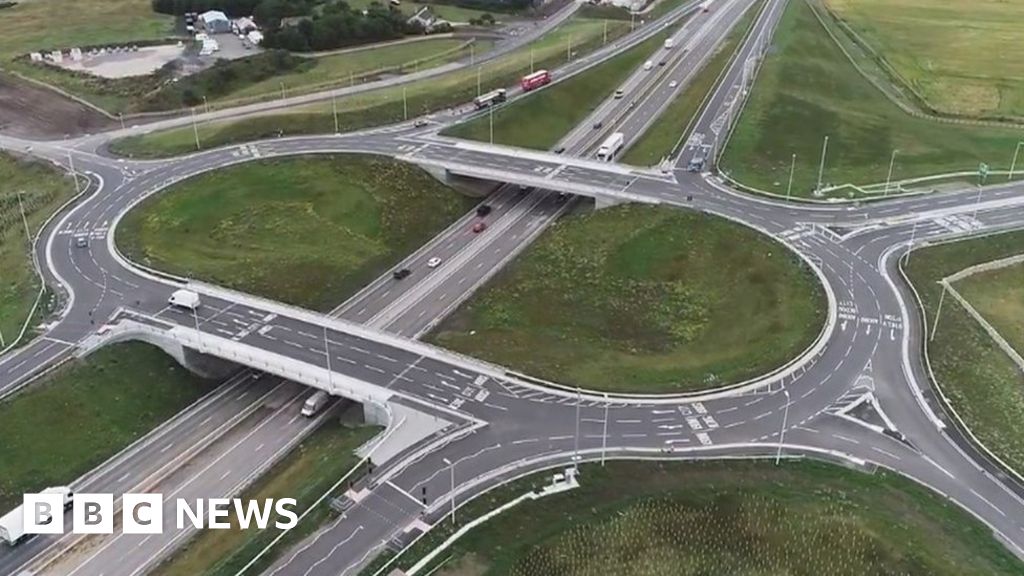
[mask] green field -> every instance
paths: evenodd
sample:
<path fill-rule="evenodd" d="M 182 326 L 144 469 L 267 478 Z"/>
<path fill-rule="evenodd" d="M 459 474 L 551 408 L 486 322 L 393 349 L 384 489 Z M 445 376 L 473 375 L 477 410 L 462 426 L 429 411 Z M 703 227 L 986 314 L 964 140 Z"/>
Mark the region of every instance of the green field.
<path fill-rule="evenodd" d="M 379 157 L 338 155 L 259 161 L 203 174 L 178 184 L 147 200 L 127 215 L 117 229 L 117 243 L 129 258 L 159 269 L 318 310 L 333 308 L 463 214 L 471 202 L 414 166 Z"/>
<path fill-rule="evenodd" d="M 1024 3 L 1001 0 L 826 0 L 827 5 L 855 31 L 888 66 L 893 76 L 909 87 L 932 108 L 947 114 L 990 117 L 1024 116 L 1024 60 L 999 56 L 1015 52 L 1024 42 L 1024 29 L 1019 25 L 1024 19 Z"/>
<path fill-rule="evenodd" d="M 108 346 L 82 360 L 73 361 L 30 389 L 0 404 L 0 434 L 5 439 L 0 445 L 0 509 L 8 510 L 20 503 L 22 494 L 50 486 L 66 484 L 92 469 L 200 397 L 211 385 L 188 372 L 159 349 L 139 342 Z"/>
<path fill-rule="evenodd" d="M 545 150 L 550 149 L 603 102 L 655 51 L 659 49 L 667 33 L 663 32 L 621 54 L 570 78 L 491 111 L 492 113 L 455 126 L 442 133 L 446 135 L 485 142 L 490 140 L 493 121 L 493 143 Z"/>
<path fill-rule="evenodd" d="M 46 219 L 76 192 L 72 180 L 55 171 L 51 165 L 0 154 L 0 271 L 0 333 L 5 344 L 9 344 L 21 331 L 39 291 L 39 281 L 32 264 L 30 243 L 26 236 L 20 210 L 23 206 L 30 234 L 32 238 Z M 22 192 L 20 205 L 17 197 Z M 41 305 L 48 305 L 48 298 Z"/>
<path fill-rule="evenodd" d="M 478 19 L 486 11 L 464 8 L 449 4 L 442 4 L 430 2 L 426 3 L 416 2 L 412 0 L 404 0 L 400 6 L 401 11 L 411 16 L 424 6 L 429 5 L 433 14 L 454 24 L 468 23 L 469 19 Z M 365 8 L 373 2 L 378 0 L 346 0 L 352 8 Z M 499 21 L 509 19 L 508 15 L 492 12 L 490 13 Z"/>
<path fill-rule="evenodd" d="M 627 205 L 563 219 L 541 235 L 521 257 L 438 327 L 429 339 L 442 346 L 564 384 L 631 392 L 680 392 L 740 381 L 776 368 L 799 354 L 818 335 L 824 318 L 825 300 L 814 276 L 784 248 L 754 231 L 717 218 L 674 209 Z"/>
<path fill-rule="evenodd" d="M 1018 353 L 1024 353 L 1024 265 L 1016 264 L 1011 266 L 970 276 L 958 282 L 956 288 L 996 329 Z"/>
<path fill-rule="evenodd" d="M 992 537 L 988 529 L 943 498 L 899 476 L 883 473 L 869 475 L 811 461 L 774 466 L 766 462 L 650 463 L 618 463 L 582 466 L 580 489 L 521 504 L 466 534 L 438 559 L 442 567 L 423 571 L 438 576 L 649 576 L 762 575 L 825 576 L 899 575 L 904 576 L 988 576 L 1020 574 L 1024 566 Z M 527 490 L 521 481 L 515 491 L 503 488 L 460 509 L 464 522 Z M 399 562 L 404 568 L 421 556 L 426 546 L 417 546 Z M 540 486 L 549 476 L 532 481 Z"/>
<path fill-rule="evenodd" d="M 943 304 L 934 340 L 928 343 L 928 354 L 937 383 L 967 425 L 983 444 L 1015 470 L 1024 470 L 1024 376 L 974 319 L 948 294 Z M 970 266 L 1021 253 L 1024 233 L 1014 232 L 921 249 L 913 252 L 908 269 L 909 277 L 920 295 L 931 331 L 941 292 L 937 281 Z M 972 277 L 955 286 L 995 324 L 1010 343 L 1020 343 L 1020 302 L 1012 300 L 1020 296 L 1020 268 Z"/>
<path fill-rule="evenodd" d="M 621 162 L 642 166 L 652 166 L 671 155 L 680 139 L 698 112 L 706 96 L 715 86 L 716 81 L 752 24 L 760 4 L 750 9 L 723 41 L 717 51 L 691 80 L 682 91 L 639 139 L 631 143 L 625 155 L 621 157 Z"/>
<path fill-rule="evenodd" d="M 599 47 L 603 43 L 604 21 L 574 19 L 560 26 L 528 46 L 479 66 L 481 92 L 513 84 L 524 74 L 529 73 L 532 49 L 535 68 L 554 67 L 565 62 L 567 41 L 572 36 L 577 57 Z M 199 124 L 201 146 L 205 148 L 254 140 L 279 135 L 329 133 L 335 131 L 330 101 L 321 104 L 299 108 L 283 113 L 225 122 Z M 477 70 L 462 70 L 405 85 L 410 117 L 442 110 L 470 102 L 477 94 Z M 403 120 L 402 87 L 391 87 L 337 99 L 340 131 L 345 131 L 397 122 Z M 176 129 L 122 139 L 112 143 L 111 150 L 115 153 L 140 157 L 163 157 L 194 151 L 195 145 L 192 127 Z M 608 27 L 609 42 L 628 31 L 628 23 L 613 22 Z"/>
<path fill-rule="evenodd" d="M 341 423 L 336 417 L 326 423 L 307 438 L 242 494 L 243 499 L 261 501 L 268 499 L 293 498 L 298 502 L 294 510 L 299 516 L 360 461 L 354 451 L 378 432 L 378 428 L 367 426 L 355 427 Z M 280 533 L 276 528 L 260 531 L 242 531 L 237 529 L 237 520 L 231 517 L 233 529 L 228 531 L 202 531 L 151 573 L 157 576 L 193 576 L 201 574 L 209 576 L 234 576 Z M 331 516 L 326 502 L 312 512 L 279 543 L 276 550 L 283 551 L 289 545 L 299 541 Z M 268 554 L 260 560 L 260 567 L 275 559 L 275 554 Z"/>
<path fill-rule="evenodd" d="M 862 76 L 844 56 L 805 1 L 791 2 L 775 35 L 775 45 L 767 57 L 723 159 L 721 168 L 743 184 L 785 195 L 792 154 L 797 154 L 793 195 L 809 197 L 815 187 L 824 137 L 830 137 L 823 183 L 839 185 L 849 183 L 861 185 L 885 181 L 892 150 L 899 149 L 894 171 L 894 179 L 963 170 L 973 171 L 984 161 L 994 169 L 1008 169 L 1020 133 L 1016 130 L 985 128 L 936 122 L 906 115 Z"/>

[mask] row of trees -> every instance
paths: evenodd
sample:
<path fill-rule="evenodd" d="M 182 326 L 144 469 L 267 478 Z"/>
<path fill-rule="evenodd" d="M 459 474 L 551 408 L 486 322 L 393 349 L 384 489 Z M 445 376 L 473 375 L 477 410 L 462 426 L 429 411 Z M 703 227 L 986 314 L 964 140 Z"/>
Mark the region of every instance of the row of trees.
<path fill-rule="evenodd" d="M 269 29 L 265 31 L 262 46 L 297 51 L 320 51 L 367 43 L 400 38 L 406 34 L 423 33 L 422 29 L 407 23 L 407 17 L 400 12 L 377 3 L 372 3 L 365 13 L 351 9 L 344 1 L 338 1 L 324 6 L 320 13 L 300 21 L 295 25 Z"/>

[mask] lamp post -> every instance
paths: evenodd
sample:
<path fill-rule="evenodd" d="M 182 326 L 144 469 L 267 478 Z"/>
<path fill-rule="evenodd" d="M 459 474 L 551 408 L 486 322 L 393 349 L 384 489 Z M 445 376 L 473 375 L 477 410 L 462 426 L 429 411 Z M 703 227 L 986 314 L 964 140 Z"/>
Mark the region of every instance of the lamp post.
<path fill-rule="evenodd" d="M 604 394 L 605 406 L 605 410 L 603 426 L 602 439 L 601 466 L 604 466 L 607 444 L 607 430 L 609 414 L 609 409 L 610 405 L 608 395 L 607 393 Z"/>
<path fill-rule="evenodd" d="M 797 155 L 794 153 L 791 160 L 791 168 L 787 188 L 787 193 L 786 197 L 788 201 L 791 196 L 792 185 L 795 167 L 795 162 Z"/>
<path fill-rule="evenodd" d="M 201 149 L 197 126 L 195 115 L 195 109 L 193 106 L 191 109 L 191 117 L 196 147 L 197 151 Z"/>
<path fill-rule="evenodd" d="M 899 151 L 898 149 L 894 149 L 891 155 L 891 157 L 887 177 L 883 196 L 887 196 L 889 189 L 893 170 L 894 166 L 894 162 L 895 158 Z"/>
<path fill-rule="evenodd" d="M 820 163 L 816 191 L 820 190 L 822 186 L 823 173 L 826 157 L 829 137 L 827 134 L 824 139 Z"/>
<path fill-rule="evenodd" d="M 578 469 L 579 453 L 580 420 L 581 400 L 581 389 L 577 386 L 577 398 L 575 414 L 575 424 L 574 447 L 573 463 L 574 469 Z"/>
<path fill-rule="evenodd" d="M 781 454 L 784 442 L 784 436 L 788 418 L 788 410 L 790 402 L 790 396 L 787 388 L 782 389 L 786 399 L 786 403 L 784 406 L 784 416 L 780 433 L 780 438 L 775 465 L 779 465 L 781 457 Z"/>
<path fill-rule="evenodd" d="M 1016 145 L 1008 177 L 1008 181 L 1012 180 L 1014 173 L 1019 151 L 1024 141 L 1018 141 L 1017 145 Z"/>
<path fill-rule="evenodd" d="M 449 467 L 450 471 L 451 484 L 450 499 L 451 503 L 450 514 L 452 524 L 455 525 L 456 521 L 455 487 L 454 472 L 454 463 L 447 458 L 443 458 L 443 462 Z"/>

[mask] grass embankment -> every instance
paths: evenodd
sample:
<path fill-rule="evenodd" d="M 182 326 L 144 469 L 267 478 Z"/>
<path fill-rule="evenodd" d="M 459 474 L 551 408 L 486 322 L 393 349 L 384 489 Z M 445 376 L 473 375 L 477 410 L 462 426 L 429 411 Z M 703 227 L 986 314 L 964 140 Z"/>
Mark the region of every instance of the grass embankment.
<path fill-rule="evenodd" d="M 468 23 L 470 19 L 478 19 L 488 11 L 465 8 L 451 4 L 444 4 L 433 2 L 422 2 L 418 0 L 407 0 L 398 7 L 405 13 L 411 16 L 425 6 L 429 6 L 432 13 L 441 18 L 455 24 Z M 347 2 L 353 9 L 363 9 L 367 7 L 373 2 L 378 0 L 352 0 Z M 499 21 L 510 19 L 508 15 L 494 12 L 489 13 Z"/>
<path fill-rule="evenodd" d="M 651 166 L 672 154 L 677 144 L 699 111 L 706 96 L 715 86 L 716 81 L 752 24 L 759 8 L 760 4 L 750 8 L 747 13 L 727 36 L 714 54 L 657 119 L 639 139 L 629 145 L 627 152 L 621 158 L 621 162 L 642 166 Z"/>
<path fill-rule="evenodd" d="M 975 320 L 948 295 L 944 301 L 934 340 L 928 342 L 928 354 L 937 383 L 966 424 L 982 443 L 1014 469 L 1024 472 L 1024 376 Z M 1021 253 L 1024 232 L 1013 232 L 999 235 L 926 248 L 913 252 L 908 268 L 908 275 L 922 300 L 929 323 L 933 322 L 942 290 L 937 281 L 970 266 Z M 1001 332 L 1011 343 L 1019 344 L 1020 318 L 1017 314 L 1019 303 L 1008 302 L 1007 306 L 998 305 L 999 299 L 1010 298 L 1019 293 L 1019 286 L 1010 286 L 1003 292 L 1005 277 L 976 276 L 956 285 L 965 297 L 990 311 L 986 317 L 998 327 L 1007 329 Z M 1001 276 L 1021 278 L 1019 269 L 1012 272 L 993 273 Z M 991 315 L 993 309 L 1013 316 Z M 993 287 L 983 286 L 992 281 Z"/>
<path fill-rule="evenodd" d="M 478 574 L 522 576 L 648 575 L 767 574 L 858 576 L 865 574 L 898 574 L 910 576 L 1019 575 L 1024 566 L 993 538 L 989 530 L 943 498 L 897 475 L 882 473 L 868 475 L 818 463 L 788 463 L 779 467 L 766 462 L 656 463 L 614 463 L 605 466 L 582 466 L 580 489 L 522 504 L 469 532 L 438 560 L 450 558 L 435 576 Z M 504 502 L 526 491 L 522 481 L 514 490 L 505 488 L 471 503 L 461 511 L 464 522 L 490 509 L 494 501 Z M 400 562 L 405 568 L 427 549 L 420 545 Z M 546 474 L 532 481 L 539 487 L 550 478 Z"/>
<path fill-rule="evenodd" d="M 1017 352 L 1024 353 L 1024 265 L 1016 264 L 1001 269 L 980 273 L 964 279 L 956 284 L 956 288 L 996 329 Z"/>
<path fill-rule="evenodd" d="M 26 321 L 39 291 L 39 279 L 32 265 L 31 242 L 27 237 L 21 211 L 23 206 L 30 234 L 33 238 L 46 219 L 75 193 L 74 182 L 57 172 L 48 164 L 0 154 L 0 272 L 0 333 L 5 345 L 16 338 Z M 49 305 L 48 300 L 44 299 L 42 306 Z M 19 206 L 19 192 L 22 200 Z"/>
<path fill-rule="evenodd" d="M 892 151 L 899 149 L 893 173 L 894 179 L 957 171 L 975 171 L 981 161 L 996 169 L 1008 169 L 1020 131 L 944 123 L 906 115 L 858 72 L 841 51 L 805 1 L 790 2 L 774 38 L 775 45 L 768 55 L 724 156 L 722 167 L 740 182 L 770 192 L 785 194 L 792 156 L 796 154 L 793 195 L 809 197 L 815 187 L 824 137 L 830 137 L 823 181 L 826 185 L 852 183 L 861 185 L 885 181 Z"/>
<path fill-rule="evenodd" d="M 522 256 L 444 322 L 429 338 L 437 344 L 557 382 L 607 390 L 641 392 L 676 392 L 740 381 L 780 366 L 803 350 L 820 331 L 825 307 L 821 290 L 812 274 L 786 249 L 754 231 L 717 218 L 689 212 L 646 206 L 624 206 L 564 219 L 543 233 Z"/>
<path fill-rule="evenodd" d="M 486 142 L 490 140 L 492 119 L 494 143 L 544 150 L 551 148 L 613 93 L 655 50 L 659 49 L 668 32 L 662 32 L 625 52 L 568 79 L 537 91 L 468 122 L 454 126 L 442 133 L 450 136 Z"/>
<path fill-rule="evenodd" d="M 481 91 L 514 84 L 523 75 L 529 73 L 532 49 L 535 69 L 553 68 L 565 62 L 567 41 L 571 35 L 577 57 L 603 45 L 604 21 L 575 19 L 564 24 L 527 46 L 477 67 L 405 85 L 409 118 L 469 103 L 477 94 L 477 70 L 480 71 Z M 281 135 L 330 133 L 334 131 L 333 106 L 329 102 L 295 109 L 289 112 L 230 121 L 200 124 L 198 129 L 202 147 L 208 148 Z M 344 131 L 403 121 L 403 87 L 393 87 L 357 94 L 337 100 L 339 128 Z M 195 151 L 192 126 L 126 138 L 113 142 L 110 148 L 114 153 L 139 157 L 162 157 Z M 628 22 L 609 22 L 607 40 L 612 41 L 628 31 Z"/>
<path fill-rule="evenodd" d="M 1024 116 L 1024 62 L 1016 58 L 1002 58 L 997 56 L 1017 49 L 1024 41 L 1024 31 L 1019 24 L 1024 18 L 1024 4 L 1017 2 L 962 0 L 826 0 L 827 5 L 854 30 L 888 66 L 895 77 L 915 91 L 929 106 L 943 113 L 987 117 Z"/>
<path fill-rule="evenodd" d="M 128 214 L 118 227 L 116 241 L 130 259 L 167 271 L 318 310 L 331 309 L 463 214 L 470 202 L 414 166 L 383 158 L 339 155 L 260 161 L 199 175 L 152 197 Z"/>
<path fill-rule="evenodd" d="M 191 374 L 157 348 L 139 343 L 126 343 L 104 348 L 82 360 L 73 361 L 30 389 L 0 404 L 0 435 L 5 439 L 0 445 L 0 510 L 8 510 L 20 503 L 22 494 L 50 486 L 66 484 L 92 469 L 200 397 L 211 384 Z"/>
<path fill-rule="evenodd" d="M 370 426 L 354 427 L 344 424 L 337 419 L 333 419 L 314 432 L 239 497 L 248 500 L 263 501 L 268 499 L 293 498 L 298 502 L 294 510 L 299 516 L 359 462 L 354 451 L 379 430 Z M 228 531 L 202 531 L 152 573 L 156 576 L 191 576 L 202 574 L 209 576 L 233 576 L 281 533 L 271 526 L 264 530 L 238 530 L 237 520 L 231 516 L 232 529 Z M 296 542 L 322 524 L 331 514 L 326 500 L 282 539 L 276 548 L 279 552 L 287 549 L 288 544 Z M 262 557 L 257 567 L 268 565 L 277 556 L 271 553 Z"/>

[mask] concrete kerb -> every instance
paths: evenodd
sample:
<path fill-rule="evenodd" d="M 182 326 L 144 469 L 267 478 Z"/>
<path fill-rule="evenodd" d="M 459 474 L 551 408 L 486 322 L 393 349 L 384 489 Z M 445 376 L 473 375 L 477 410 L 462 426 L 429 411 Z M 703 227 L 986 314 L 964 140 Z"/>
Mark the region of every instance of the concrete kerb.
<path fill-rule="evenodd" d="M 927 313 L 917 290 L 907 275 L 901 263 L 898 263 L 897 269 L 904 283 L 914 296 L 921 321 L 922 333 L 922 351 L 923 361 L 935 392 L 944 411 L 951 416 L 957 427 L 984 456 L 988 458 L 1004 471 L 1019 485 L 1024 486 L 1024 477 L 1017 470 L 1010 466 L 981 442 L 958 413 L 950 399 L 946 396 L 933 371 L 928 352 L 928 339 L 925 330 L 927 323 Z M 907 376 L 916 397 L 923 403 L 923 396 L 916 380 L 911 374 Z M 909 338 L 904 336 L 904 371 L 909 370 L 909 361 L 906 356 L 909 352 Z M 904 314 L 904 320 L 906 323 L 906 311 L 900 291 L 896 290 L 897 298 Z M 901 248 L 895 247 L 883 254 L 883 263 L 896 250 Z M 934 246 L 955 242 L 958 238 L 930 244 Z M 886 279 L 895 291 L 896 287 L 887 274 Z M 937 420 L 933 412 L 927 407 L 926 413 Z M 938 426 L 941 431 L 946 426 L 939 419 Z M 947 441 L 955 446 L 957 445 L 946 437 Z"/>

